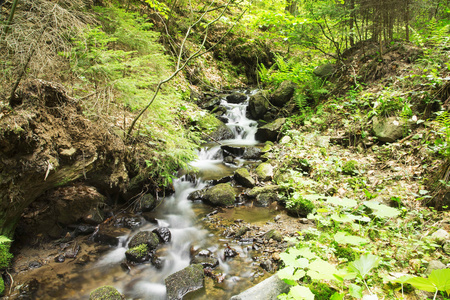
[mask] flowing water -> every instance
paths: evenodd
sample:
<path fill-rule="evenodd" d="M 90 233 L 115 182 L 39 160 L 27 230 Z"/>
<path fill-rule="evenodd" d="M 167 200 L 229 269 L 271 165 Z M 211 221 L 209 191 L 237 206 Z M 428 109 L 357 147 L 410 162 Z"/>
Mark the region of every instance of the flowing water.
<path fill-rule="evenodd" d="M 90 291 L 97 287 L 104 285 L 111 285 L 115 287 L 129 299 L 166 299 L 166 291 L 164 280 L 167 276 L 188 266 L 191 260 L 190 251 L 191 247 L 210 250 L 219 260 L 219 265 L 213 272 L 223 274 L 224 280 L 221 284 L 216 283 L 210 278 L 206 277 L 206 292 L 196 295 L 194 299 L 225 299 L 244 290 L 262 279 L 263 272 L 252 257 L 258 254 L 253 252 L 251 245 L 242 244 L 216 235 L 202 226 L 202 218 L 215 209 L 200 202 L 193 202 L 187 199 L 191 192 L 206 187 L 210 180 L 232 175 L 235 169 L 247 162 L 239 157 L 235 159 L 235 164 L 224 164 L 221 146 L 217 144 L 206 144 L 199 152 L 199 158 L 191 165 L 198 169 L 198 178 L 193 183 L 187 175 L 174 181 L 175 193 L 165 199 L 155 213 L 156 223 L 147 223 L 130 234 L 122 237 L 120 245 L 109 251 L 97 262 L 77 276 L 77 290 L 64 290 L 65 299 L 87 299 Z M 150 264 L 144 264 L 133 267 L 130 272 L 125 272 L 121 265 L 124 260 L 129 238 L 139 231 L 146 230 L 152 230 L 158 227 L 168 227 L 172 235 L 172 241 L 157 251 L 157 255 L 165 262 L 160 271 Z M 226 124 L 235 132 L 235 139 L 219 141 L 223 145 L 236 146 L 250 146 L 259 144 L 255 139 L 256 122 L 246 118 L 246 109 L 248 100 L 240 104 L 227 103 L 224 98 L 221 104 L 227 108 L 227 112 L 225 116 L 230 121 Z M 274 216 L 268 208 L 250 208 L 243 205 L 229 210 L 229 219 L 242 219 L 249 222 L 265 222 Z M 224 261 L 224 250 L 228 246 L 236 250 L 240 255 Z"/>

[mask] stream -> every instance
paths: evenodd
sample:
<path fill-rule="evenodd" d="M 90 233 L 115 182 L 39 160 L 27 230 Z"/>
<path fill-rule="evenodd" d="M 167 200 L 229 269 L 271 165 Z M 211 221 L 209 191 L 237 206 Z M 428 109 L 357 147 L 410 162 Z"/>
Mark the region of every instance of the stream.
<path fill-rule="evenodd" d="M 89 264 L 89 269 L 80 271 L 73 280 L 73 289 L 67 286 L 58 297 L 62 299 L 88 299 L 90 291 L 100 286 L 111 285 L 118 289 L 127 299 L 166 299 L 166 287 L 164 281 L 166 277 L 190 265 L 192 249 L 208 249 L 220 264 L 212 272 L 222 279 L 219 282 L 205 276 L 205 291 L 192 297 L 196 299 L 228 299 L 271 275 L 261 268 L 254 258 L 258 253 L 252 248 L 252 244 L 219 236 L 203 225 L 207 215 L 216 213 L 216 209 L 201 202 L 188 200 L 188 195 L 194 191 L 202 189 L 211 184 L 211 182 L 232 175 L 237 168 L 257 161 L 248 161 L 236 156 L 231 163 L 225 163 L 221 147 L 225 145 L 233 147 L 258 146 L 258 142 L 255 138 L 258 123 L 247 118 L 246 113 L 250 92 L 246 92 L 247 100 L 238 104 L 229 103 L 223 97 L 220 104 L 228 110 L 224 116 L 228 121 L 227 126 L 234 132 L 235 138 L 204 145 L 199 151 L 198 159 L 191 166 L 199 170 L 195 180 L 187 174 L 173 181 L 175 193 L 165 198 L 154 213 L 154 222 L 144 221 L 140 227 L 120 237 L 119 245 L 104 253 L 97 262 Z M 168 227 L 172 236 L 171 243 L 161 245 L 156 254 L 163 262 L 162 268 L 158 269 L 151 264 L 140 264 L 132 267 L 126 272 L 123 267 L 128 240 L 139 231 L 150 231 L 159 227 Z M 245 203 L 239 203 L 235 208 L 227 210 L 227 218 L 252 223 L 263 223 L 273 219 L 277 213 L 272 209 L 268 208 L 246 206 Z M 229 246 L 239 254 L 231 258 L 225 258 L 224 252 Z"/>

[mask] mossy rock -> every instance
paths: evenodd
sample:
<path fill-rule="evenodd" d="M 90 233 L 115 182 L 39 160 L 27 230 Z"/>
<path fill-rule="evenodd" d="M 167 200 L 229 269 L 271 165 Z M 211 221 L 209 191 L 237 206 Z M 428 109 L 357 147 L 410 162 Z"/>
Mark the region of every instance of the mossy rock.
<path fill-rule="evenodd" d="M 117 289 L 111 286 L 104 286 L 96 289 L 90 293 L 90 300 L 123 300 L 124 298 L 118 291 Z"/>
<path fill-rule="evenodd" d="M 283 241 L 283 237 L 281 233 L 278 231 L 274 229 L 273 229 L 264 234 L 264 238 L 267 240 L 268 240 L 272 239 L 276 241 L 281 242 Z"/>
<path fill-rule="evenodd" d="M 273 141 L 271 142 L 277 141 L 283 126 L 286 122 L 286 118 L 279 118 L 274 121 L 263 126 L 259 128 L 258 129 L 255 135 L 255 138 L 260 141 L 264 142 L 269 141 Z"/>
<path fill-rule="evenodd" d="M 255 181 L 251 176 L 249 172 L 246 168 L 240 168 L 235 171 L 234 176 L 236 182 L 247 188 L 251 188 L 255 186 Z"/>
<path fill-rule="evenodd" d="M 222 183 L 208 189 L 205 193 L 205 201 L 210 204 L 216 206 L 229 206 L 234 204 L 235 200 L 235 192 L 233 187 L 228 183 Z"/>
<path fill-rule="evenodd" d="M 200 264 L 193 264 L 177 272 L 170 275 L 165 279 L 165 283 L 167 292 L 167 297 L 169 300 L 182 299 L 186 295 L 193 292 L 204 288 L 204 275 L 203 266 Z"/>
<path fill-rule="evenodd" d="M 249 100 L 249 104 L 247 108 L 247 112 L 249 116 L 253 119 L 258 120 L 263 118 L 265 114 L 268 110 L 270 105 L 270 103 L 268 99 L 268 92 L 266 91 L 261 91 L 251 96 Z"/>
<path fill-rule="evenodd" d="M 159 244 L 160 241 L 158 235 L 152 232 L 148 231 L 141 231 L 132 237 L 128 245 L 129 249 L 134 248 L 143 244 L 145 244 L 148 246 L 148 250 L 150 251 L 156 249 Z"/>
<path fill-rule="evenodd" d="M 272 178 L 274 174 L 273 171 L 273 167 L 271 164 L 267 163 L 261 163 L 256 169 L 255 171 L 259 180 L 262 181 L 270 181 Z"/>
<path fill-rule="evenodd" d="M 247 196 L 251 198 L 255 198 L 259 195 L 262 194 L 269 193 L 269 194 L 278 192 L 281 188 L 280 186 L 276 185 L 265 185 L 267 186 L 259 187 L 255 187 L 251 190 L 247 192 Z"/>
<path fill-rule="evenodd" d="M 271 96 L 271 103 L 276 106 L 281 107 L 285 105 L 292 97 L 294 94 L 297 85 L 291 81 L 286 80 L 282 82 L 280 86 L 274 92 Z"/>
<path fill-rule="evenodd" d="M 142 244 L 140 245 L 135 247 L 127 250 L 125 253 L 127 260 L 134 262 L 140 263 L 148 260 L 149 258 L 149 252 L 148 254 L 149 249 L 147 244 Z"/>

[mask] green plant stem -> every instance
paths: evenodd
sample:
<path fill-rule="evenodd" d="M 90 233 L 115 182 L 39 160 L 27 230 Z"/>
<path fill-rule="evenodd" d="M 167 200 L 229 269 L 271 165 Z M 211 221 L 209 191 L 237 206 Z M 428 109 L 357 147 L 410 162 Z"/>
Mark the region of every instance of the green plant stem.
<path fill-rule="evenodd" d="M 0 43 L 2 43 L 6 37 L 6 36 L 8 33 L 14 16 L 17 4 L 18 4 L 18 0 L 14 0 L 13 4 L 12 5 L 11 12 L 7 21 L 4 27 L 4 32 L 0 40 Z"/>

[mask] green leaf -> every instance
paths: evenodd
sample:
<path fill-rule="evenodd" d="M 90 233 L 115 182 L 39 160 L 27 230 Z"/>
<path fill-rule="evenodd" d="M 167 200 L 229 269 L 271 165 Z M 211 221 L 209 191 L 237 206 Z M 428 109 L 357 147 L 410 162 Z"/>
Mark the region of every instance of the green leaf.
<path fill-rule="evenodd" d="M 357 201 L 356 201 L 352 199 L 346 198 L 333 197 L 329 197 L 328 196 L 327 201 L 329 204 L 337 205 L 345 207 L 355 207 L 358 205 Z"/>
<path fill-rule="evenodd" d="M 339 214 L 335 213 L 330 216 L 331 219 L 337 222 L 342 223 L 346 223 L 353 222 L 353 219 L 348 216 L 344 214 Z"/>
<path fill-rule="evenodd" d="M 427 278 L 418 277 L 414 277 L 407 280 L 405 283 L 408 283 L 412 285 L 416 288 L 420 290 L 422 290 L 430 292 L 436 292 L 437 289 L 435 285 Z"/>
<path fill-rule="evenodd" d="M 367 254 L 362 256 L 358 259 L 354 261 L 349 264 L 349 270 L 352 271 L 356 272 L 363 280 L 367 274 L 375 267 L 378 266 L 379 261 L 380 261 L 379 257 L 371 254 Z"/>
<path fill-rule="evenodd" d="M 12 240 L 7 237 L 3 235 L 0 235 L 0 244 L 7 243 L 11 242 Z"/>
<path fill-rule="evenodd" d="M 393 282 L 400 283 L 402 284 L 407 283 L 408 280 L 412 278 L 415 278 L 415 276 L 407 275 L 403 275 L 405 276 L 402 276 L 396 279 L 392 280 L 389 281 Z"/>
<path fill-rule="evenodd" d="M 377 202 L 375 201 L 367 201 L 363 204 L 372 210 L 373 215 L 380 218 L 390 218 L 398 216 L 401 212 L 399 210 Z"/>
<path fill-rule="evenodd" d="M 350 284 L 349 289 L 349 293 L 351 296 L 359 299 L 362 298 L 362 294 L 363 288 L 359 286 L 354 284 Z"/>
<path fill-rule="evenodd" d="M 433 284 L 435 284 L 437 289 L 441 291 L 446 291 L 450 290 L 450 269 L 438 269 L 432 271 L 428 278 Z"/>
<path fill-rule="evenodd" d="M 280 254 L 280 258 L 282 259 L 286 266 L 290 266 L 296 268 L 304 268 L 308 267 L 309 262 L 308 261 L 306 258 L 297 258 L 298 255 L 284 252 Z"/>
<path fill-rule="evenodd" d="M 348 244 L 352 245 L 357 246 L 369 243 L 369 240 L 367 239 L 356 236 L 350 235 L 344 232 L 339 232 L 335 234 L 334 239 L 337 243 L 342 244 Z"/>
<path fill-rule="evenodd" d="M 290 289 L 289 295 L 290 295 L 294 298 L 292 299 L 305 300 L 314 300 L 314 295 L 308 287 L 302 286 L 295 286 Z"/>
<path fill-rule="evenodd" d="M 296 257 L 301 256 L 307 259 L 310 259 L 317 258 L 317 255 L 312 252 L 311 252 L 310 248 L 306 247 L 302 247 L 304 248 L 297 249 L 293 248 L 289 249 L 289 253 L 296 256 Z"/>
<path fill-rule="evenodd" d="M 334 275 L 332 274 L 337 273 L 337 270 L 334 265 L 320 259 L 315 260 L 309 264 L 309 269 L 306 274 L 312 278 L 314 280 L 324 280 L 335 279 Z"/>
<path fill-rule="evenodd" d="M 290 266 L 287 267 L 282 269 L 277 272 L 277 276 L 285 282 L 290 285 L 296 285 L 298 280 L 299 280 L 304 277 L 306 273 L 302 270 L 297 270 L 296 272 L 296 269 Z"/>
<path fill-rule="evenodd" d="M 344 295 L 337 292 L 335 292 L 330 298 L 330 300 L 342 300 L 344 299 Z"/>

